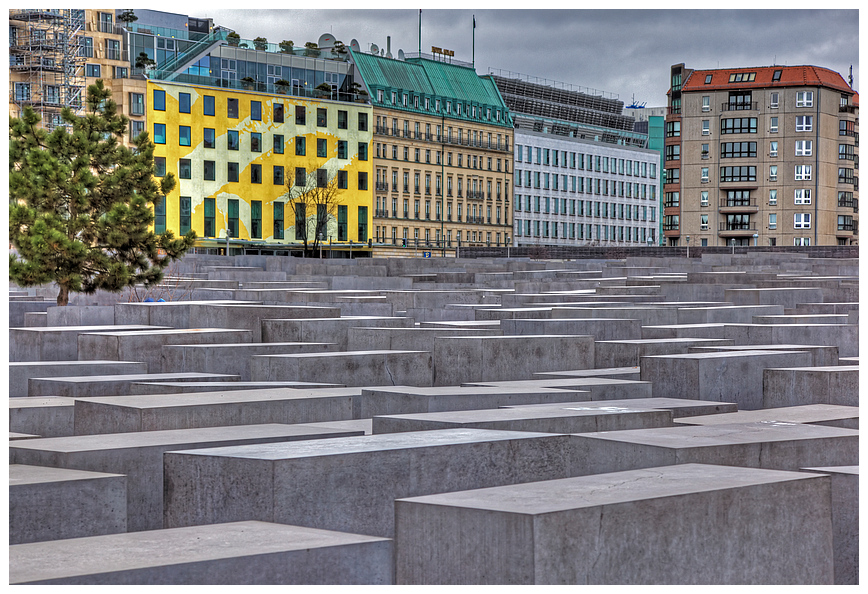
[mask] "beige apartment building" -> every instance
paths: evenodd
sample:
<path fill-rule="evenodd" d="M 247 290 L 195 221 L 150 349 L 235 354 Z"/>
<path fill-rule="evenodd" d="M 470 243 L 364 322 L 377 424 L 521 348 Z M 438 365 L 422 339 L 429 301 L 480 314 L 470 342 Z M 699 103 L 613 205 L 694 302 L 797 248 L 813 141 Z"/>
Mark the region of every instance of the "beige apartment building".
<path fill-rule="evenodd" d="M 837 72 L 814 66 L 779 66 L 695 71 L 680 64 L 672 66 L 664 149 L 663 232 L 669 245 L 810 245 L 850 245 L 858 243 L 858 96 Z"/>

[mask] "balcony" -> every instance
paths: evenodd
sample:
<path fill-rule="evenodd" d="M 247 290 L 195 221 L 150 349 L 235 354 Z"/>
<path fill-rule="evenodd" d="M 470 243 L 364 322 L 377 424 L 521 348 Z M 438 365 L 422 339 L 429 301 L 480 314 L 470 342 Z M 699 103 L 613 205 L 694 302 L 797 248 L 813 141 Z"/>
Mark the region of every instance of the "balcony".
<path fill-rule="evenodd" d="M 374 215 L 375 218 L 388 218 L 388 210 L 384 209 L 376 209 Z"/>
<path fill-rule="evenodd" d="M 737 238 L 750 237 L 757 233 L 757 230 L 753 223 L 739 224 L 729 224 L 725 222 L 720 222 L 719 227 L 718 236 L 730 238 L 733 237 Z"/>
<path fill-rule="evenodd" d="M 854 105 L 846 104 L 848 105 L 840 105 L 839 108 L 839 113 L 848 113 L 855 114 L 858 107 Z"/>
<path fill-rule="evenodd" d="M 679 228 L 679 223 L 664 223 L 662 227 L 663 231 L 678 231 L 680 227 Z"/>
<path fill-rule="evenodd" d="M 854 212 L 858 212 L 858 199 L 854 198 L 847 199 L 838 199 L 838 208 L 852 208 Z"/>
<path fill-rule="evenodd" d="M 387 192 L 388 192 L 389 188 L 389 184 L 386 182 L 376 182 L 375 187 L 376 187 L 376 191 Z"/>
<path fill-rule="evenodd" d="M 722 214 L 751 213 L 755 213 L 759 211 L 756 199 L 753 198 L 749 199 L 735 199 L 731 200 L 727 199 L 721 199 L 718 208 L 718 212 Z"/>
<path fill-rule="evenodd" d="M 468 191 L 467 194 L 467 198 L 469 199 L 480 200 L 484 200 L 484 192 L 480 191 Z"/>
<path fill-rule="evenodd" d="M 397 209 L 393 209 L 392 212 L 392 218 L 398 218 L 398 213 Z"/>
<path fill-rule="evenodd" d="M 755 102 L 733 103 L 726 102 L 721 104 L 721 111 L 735 111 L 754 110 L 758 110 L 758 102 L 754 101 Z"/>

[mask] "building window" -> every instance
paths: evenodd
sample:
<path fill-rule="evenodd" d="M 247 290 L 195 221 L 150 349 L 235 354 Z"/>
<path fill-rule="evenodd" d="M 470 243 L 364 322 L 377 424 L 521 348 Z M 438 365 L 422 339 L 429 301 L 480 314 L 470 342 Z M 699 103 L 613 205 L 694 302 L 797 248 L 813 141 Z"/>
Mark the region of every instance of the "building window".
<path fill-rule="evenodd" d="M 337 185 L 338 189 L 348 189 L 348 176 L 347 172 L 343 170 L 339 170 L 337 173 Z"/>
<path fill-rule="evenodd" d="M 769 191 L 769 205 L 772 206 L 777 205 L 777 189 L 773 189 Z"/>
<path fill-rule="evenodd" d="M 214 96 L 205 95 L 203 98 L 203 115 L 208 116 L 215 116 L 215 100 Z"/>
<path fill-rule="evenodd" d="M 273 150 L 274 154 L 284 154 L 284 135 L 273 134 Z"/>
<path fill-rule="evenodd" d="M 854 161 L 856 160 L 855 149 L 855 145 L 843 144 L 839 144 L 839 160 L 847 160 Z"/>
<path fill-rule="evenodd" d="M 778 166 L 776 165 L 772 165 L 770 166 L 769 167 L 769 181 L 777 181 L 778 179 Z"/>
<path fill-rule="evenodd" d="M 300 203 L 295 203 L 295 240 L 303 240 L 307 238 L 306 204 L 298 202 Z"/>
<path fill-rule="evenodd" d="M 735 158 L 756 157 L 757 142 L 726 142 L 721 144 L 721 158 Z"/>
<path fill-rule="evenodd" d="M 708 183 L 709 179 L 709 169 L 708 167 L 704 167 L 702 168 L 701 169 L 701 183 Z"/>
<path fill-rule="evenodd" d="M 731 182 L 756 181 L 756 166 L 738 166 L 728 167 L 720 167 L 720 182 Z"/>
<path fill-rule="evenodd" d="M 812 131 L 813 128 L 812 124 L 813 120 L 813 116 L 796 116 L 796 132 L 801 132 Z"/>
<path fill-rule="evenodd" d="M 838 168 L 838 183 L 842 183 L 849 184 L 856 186 L 859 179 L 854 175 L 854 169 L 846 168 Z"/>
<path fill-rule="evenodd" d="M 130 114 L 136 116 L 140 116 L 145 114 L 144 93 L 129 93 L 130 110 Z"/>
<path fill-rule="evenodd" d="M 769 156 L 772 157 L 777 157 L 778 153 L 778 141 L 771 141 L 769 147 Z"/>
<path fill-rule="evenodd" d="M 250 148 L 251 152 L 261 152 L 262 150 L 261 133 L 251 133 L 250 138 Z"/>
<path fill-rule="evenodd" d="M 179 179 L 191 179 L 191 159 L 179 159 Z"/>
<path fill-rule="evenodd" d="M 165 111 L 165 91 L 155 89 L 153 92 L 153 109 L 156 111 Z"/>
<path fill-rule="evenodd" d="M 769 213 L 769 219 L 768 228 L 771 230 L 776 229 L 777 218 L 777 214 L 775 213 Z"/>
<path fill-rule="evenodd" d="M 811 213 L 796 213 L 794 216 L 794 229 L 809 229 L 811 226 Z"/>
<path fill-rule="evenodd" d="M 284 105 L 279 103 L 275 103 L 273 107 L 273 119 L 275 123 L 284 123 Z M 282 228 L 281 230 L 281 239 L 282 237 Z"/>
<path fill-rule="evenodd" d="M 296 136 L 295 141 L 295 154 L 298 156 L 305 156 L 306 152 L 306 138 L 303 136 Z"/>
<path fill-rule="evenodd" d="M 701 125 L 702 126 L 702 130 L 701 134 L 704 135 L 709 135 L 710 133 L 710 120 L 702 120 Z"/>
<path fill-rule="evenodd" d="M 251 200 L 251 238 L 256 239 L 262 239 L 262 202 L 259 200 Z"/>
<path fill-rule="evenodd" d="M 227 232 L 230 238 L 239 238 L 239 203 L 238 199 L 228 199 L 227 208 Z"/>
<path fill-rule="evenodd" d="M 284 239 L 284 203 L 280 202 L 273 202 L 273 239 Z"/>
<path fill-rule="evenodd" d="M 802 238 L 794 238 L 794 246 L 810 246 L 810 238 L 806 237 Z"/>
<path fill-rule="evenodd" d="M 701 111 L 706 112 L 710 111 L 710 96 L 702 96 L 702 104 Z"/>
<path fill-rule="evenodd" d="M 727 118 L 721 120 L 721 134 L 757 133 L 757 118 L 746 118 Z"/>
<path fill-rule="evenodd" d="M 708 215 L 706 214 L 702 214 L 704 215 L 700 215 L 700 230 L 708 230 Z"/>
<path fill-rule="evenodd" d="M 665 160 L 680 160 L 680 151 L 681 147 L 679 143 L 674 145 L 669 145 L 665 146 Z"/>
<path fill-rule="evenodd" d="M 358 206 L 358 241 L 362 242 L 366 242 L 368 238 L 368 222 L 367 224 L 368 217 L 367 213 L 368 209 L 366 206 Z"/>
<path fill-rule="evenodd" d="M 855 122 L 848 120 L 839 120 L 839 136 L 855 136 Z"/>
<path fill-rule="evenodd" d="M 227 98 L 227 117 L 229 118 L 238 119 L 238 98 Z"/>
<path fill-rule="evenodd" d="M 284 181 L 284 166 L 279 166 L 275 165 L 273 168 L 273 185 L 283 185 Z"/>
<path fill-rule="evenodd" d="M 796 91 L 796 107 L 813 107 L 813 91 Z"/>
<path fill-rule="evenodd" d="M 239 137 L 239 132 L 235 130 L 227 130 L 227 146 L 228 150 L 233 151 L 238 151 L 240 146 Z"/>
<path fill-rule="evenodd" d="M 191 95 L 188 93 L 179 93 L 178 97 L 179 113 L 191 113 Z"/>
<path fill-rule="evenodd" d="M 317 140 L 317 158 L 327 158 L 327 140 L 319 138 Z"/>
<path fill-rule="evenodd" d="M 368 190 L 368 185 L 367 172 L 358 172 L 358 190 Z"/>
<path fill-rule="evenodd" d="M 327 127 L 327 108 L 317 108 L 317 124 L 316 122 L 317 127 Z"/>
<path fill-rule="evenodd" d="M 794 204 L 811 204 L 811 189 L 794 189 Z"/>
<path fill-rule="evenodd" d="M 154 126 L 154 144 L 166 144 L 166 128 L 165 124 L 155 123 Z"/>
<path fill-rule="evenodd" d="M 367 142 L 363 142 L 358 144 L 358 157 L 360 161 L 368 161 L 368 146 Z"/>
<path fill-rule="evenodd" d="M 778 131 L 778 117 L 771 117 L 770 119 L 769 132 L 772 133 L 777 133 Z"/>
<path fill-rule="evenodd" d="M 812 156 L 812 140 L 797 140 L 795 143 L 795 152 L 796 156 Z"/>
<path fill-rule="evenodd" d="M 130 141 L 134 141 L 141 133 L 145 131 L 145 123 L 137 120 L 130 120 Z"/>
<path fill-rule="evenodd" d="M 779 93 L 777 92 L 774 92 L 770 93 L 770 102 L 769 107 L 775 109 L 779 107 Z M 778 72 L 780 71 L 775 71 Z"/>
<path fill-rule="evenodd" d="M 306 125 L 306 114 L 304 106 L 295 106 L 295 121 L 296 125 Z"/>
<path fill-rule="evenodd" d="M 294 185 L 298 187 L 305 187 L 306 183 L 307 176 L 305 168 L 301 167 L 295 167 L 295 181 Z"/>
<path fill-rule="evenodd" d="M 261 101 L 251 101 L 251 114 L 250 119 L 256 121 L 261 121 Z"/>
<path fill-rule="evenodd" d="M 216 172 L 215 161 L 209 161 L 207 160 L 203 162 L 203 176 L 204 180 L 209 181 L 216 181 Z"/>
<path fill-rule="evenodd" d="M 348 150 L 347 145 L 348 145 L 347 141 L 343 140 L 337 140 L 337 154 L 339 159 L 347 159 Z"/>
<path fill-rule="evenodd" d="M 327 187 L 328 183 L 328 171 L 325 169 L 317 169 L 316 176 L 316 182 L 318 188 L 323 188 Z"/>
<path fill-rule="evenodd" d="M 216 211 L 214 198 L 204 198 L 204 220 L 203 235 L 206 237 L 214 237 L 215 233 Z"/>
<path fill-rule="evenodd" d="M 812 180 L 812 165 L 796 165 L 795 168 L 794 180 Z"/>
<path fill-rule="evenodd" d="M 191 230 L 191 197 L 180 196 L 179 201 L 179 234 L 182 236 L 186 235 Z"/>
<path fill-rule="evenodd" d="M 86 64 L 86 77 L 94 77 L 99 78 L 101 75 L 101 66 L 98 64 Z M 154 109 L 157 109 L 156 104 Z M 163 92 L 162 90 L 158 92 Z"/>
<path fill-rule="evenodd" d="M 214 149 L 216 144 L 215 137 L 215 129 L 211 128 L 203 128 L 203 148 L 210 149 Z"/>
<path fill-rule="evenodd" d="M 262 182 L 261 164 L 251 164 L 251 174 L 250 179 L 251 183 L 261 184 Z"/>
<path fill-rule="evenodd" d="M 680 135 L 681 121 L 675 121 L 673 122 L 666 122 L 666 137 L 679 137 Z M 570 153 L 573 157 L 573 168 L 575 168 L 575 153 Z M 621 160 L 621 164 L 623 167 L 623 160 Z"/>
<path fill-rule="evenodd" d="M 164 177 L 166 174 L 166 159 L 163 157 L 154 157 L 154 167 L 155 171 L 154 175 L 157 177 Z"/>
<path fill-rule="evenodd" d="M 227 176 L 228 182 L 239 182 L 239 176 L 238 163 L 234 162 L 227 162 Z"/>
<path fill-rule="evenodd" d="M 705 206 L 706 208 L 709 204 L 708 197 L 709 194 L 708 191 L 701 191 L 700 194 L 701 199 L 700 202 L 700 206 Z"/>

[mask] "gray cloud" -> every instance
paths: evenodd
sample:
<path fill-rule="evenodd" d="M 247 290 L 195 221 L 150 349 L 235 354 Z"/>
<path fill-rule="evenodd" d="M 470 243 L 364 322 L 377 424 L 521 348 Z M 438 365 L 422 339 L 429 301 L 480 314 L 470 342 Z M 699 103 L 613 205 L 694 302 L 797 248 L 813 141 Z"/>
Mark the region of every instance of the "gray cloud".
<path fill-rule="evenodd" d="M 455 59 L 471 62 L 471 16 L 476 15 L 475 63 L 479 74 L 494 68 L 613 93 L 627 104 L 634 98 L 651 106 L 664 105 L 670 65 L 682 62 L 694 69 L 748 66 L 813 64 L 840 72 L 846 81 L 849 67 L 853 65 L 854 89 L 858 89 L 858 10 L 422 10 L 422 51 L 428 53 L 432 45 L 455 50 Z M 209 16 L 217 23 L 234 29 L 244 38 L 263 36 L 274 42 L 290 38 L 299 46 L 327 31 L 346 43 L 355 37 L 365 51 L 373 42 L 385 49 L 387 36 L 391 36 L 392 51 L 418 52 L 418 10 L 189 10 L 191 16 Z"/>

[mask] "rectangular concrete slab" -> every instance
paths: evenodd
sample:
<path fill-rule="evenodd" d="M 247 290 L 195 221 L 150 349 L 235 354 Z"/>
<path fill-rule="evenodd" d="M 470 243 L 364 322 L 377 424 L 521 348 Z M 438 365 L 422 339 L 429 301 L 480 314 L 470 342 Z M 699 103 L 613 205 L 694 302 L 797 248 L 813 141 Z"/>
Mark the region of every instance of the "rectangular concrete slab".
<path fill-rule="evenodd" d="M 410 351 L 383 350 L 379 351 L 360 351 L 253 356 L 250 363 L 251 377 L 254 381 L 297 381 L 334 383 L 349 386 L 405 385 L 430 386 L 433 381 L 434 364 L 432 352 L 423 351 Z"/>
<path fill-rule="evenodd" d="M 835 585 L 857 585 L 859 581 L 859 503 L 858 495 L 859 479 L 859 466 L 838 466 L 834 467 L 804 468 L 803 471 L 823 473 L 831 476 L 831 488 Z"/>
<path fill-rule="evenodd" d="M 578 433 L 672 426 L 672 412 L 661 409 L 647 409 L 610 406 L 595 408 L 558 408 L 550 407 L 533 409 L 523 408 L 506 408 L 378 416 L 373 417 L 372 429 L 374 434 L 456 428 L 471 428 L 552 433 Z"/>
<path fill-rule="evenodd" d="M 762 379 L 763 395 L 763 407 L 795 406 L 805 404 L 833 404 L 849 406 L 859 406 L 859 366 L 836 365 L 823 367 L 777 368 L 764 370 Z"/>
<path fill-rule="evenodd" d="M 822 404 L 807 405 L 772 408 L 758 410 L 698 416 L 677 419 L 675 424 L 700 425 L 712 425 L 778 421 L 790 423 L 803 423 L 833 426 L 851 429 L 859 429 L 859 409 L 855 406 L 845 406 Z"/>
<path fill-rule="evenodd" d="M 113 331 L 150 331 L 170 328 L 158 326 L 135 324 L 126 324 L 110 326 L 99 325 L 93 326 L 64 326 L 21 328 L 9 327 L 9 353 L 10 361 L 74 361 L 79 359 L 78 352 L 78 336 L 90 332 Z M 115 357 L 105 359 L 116 360 L 138 361 L 141 359 L 124 359 Z M 98 357 L 88 357 L 96 360 L 104 358 Z"/>
<path fill-rule="evenodd" d="M 282 388 L 272 389 L 202 392 L 179 394 L 135 395 L 131 396 L 76 399 L 75 433 L 79 435 L 149 431 L 277 423 L 292 424 L 327 421 L 349 420 L 354 418 L 354 406 L 362 388 L 327 388 L 312 390 Z"/>
<path fill-rule="evenodd" d="M 165 394 L 173 394 L 197 392 L 207 392 L 231 390 L 244 390 L 290 388 L 300 389 L 315 388 L 327 388 L 344 387 L 339 385 L 313 382 L 296 382 L 292 381 L 276 382 L 249 382 L 240 381 L 236 382 L 144 382 L 131 384 L 129 391 L 130 395 Z"/>
<path fill-rule="evenodd" d="M 348 328 L 353 327 L 413 327 L 415 322 L 412 318 L 401 317 L 355 316 L 302 319 L 270 319 L 262 321 L 262 342 L 328 342 L 338 344 L 338 350 L 347 351 L 348 335 Z"/>
<path fill-rule="evenodd" d="M 73 361 L 10 362 L 8 367 L 9 377 L 9 397 L 20 397 L 28 395 L 28 379 L 33 378 L 98 375 L 147 373 L 147 364 L 139 362 L 119 361 Z"/>
<path fill-rule="evenodd" d="M 587 401 L 635 398 L 649 398 L 653 395 L 651 382 L 626 380 L 606 377 L 576 377 L 546 379 L 540 378 L 526 380 L 479 382 L 467 382 L 463 386 L 491 387 L 515 389 L 533 389 L 548 388 L 562 390 L 577 390 L 588 393 Z"/>
<path fill-rule="evenodd" d="M 296 585 L 386 585 L 392 583 L 392 542 L 387 539 L 279 524 L 252 521 L 161 530 L 10 546 L 10 584 L 35 584 L 200 585 L 205 584 Z"/>
<path fill-rule="evenodd" d="M 130 385 L 135 383 L 153 381 L 172 381 L 176 382 L 191 381 L 231 381 L 239 379 L 238 376 L 229 375 L 192 372 L 182 372 L 180 373 L 152 373 L 116 375 L 88 376 L 74 376 L 47 378 L 30 378 L 28 392 L 30 397 L 51 396 L 60 396 L 74 398 L 130 394 Z"/>
<path fill-rule="evenodd" d="M 16 432 L 39 435 L 43 437 L 56 437 L 74 435 L 74 399 L 59 397 L 35 397 L 33 398 L 18 398 L 9 400 L 9 429 Z"/>
<path fill-rule="evenodd" d="M 126 478 L 126 530 L 133 531 L 162 528 L 163 495 L 163 453 L 175 449 L 187 449 L 299 440 L 311 440 L 360 434 L 357 432 L 274 424 L 244 426 L 78 436 L 17 441 L 10 444 L 10 463 L 124 474 Z"/>
<path fill-rule="evenodd" d="M 752 345 L 769 344 L 795 344 L 836 346 L 840 357 L 858 356 L 858 324 L 726 324 L 724 330 L 724 337 L 734 340 L 736 344 Z"/>
<path fill-rule="evenodd" d="M 125 532 L 127 528 L 127 512 L 126 479 L 123 475 L 16 464 L 9 464 L 9 545 Z"/>
<path fill-rule="evenodd" d="M 595 351 L 595 367 L 599 368 L 616 367 L 639 366 L 642 357 L 646 356 L 687 353 L 691 347 L 698 345 L 720 346 L 733 344 L 735 341 L 721 339 L 687 338 L 667 338 L 665 339 L 609 340 L 596 340 L 594 345 Z"/>
<path fill-rule="evenodd" d="M 806 466 L 848 465 L 858 463 L 858 431 L 844 428 L 770 421 L 723 425 L 688 426 L 579 434 L 573 435 L 573 476 L 595 474 L 689 462 L 787 470 L 797 470 Z"/>
<path fill-rule="evenodd" d="M 830 366 L 839 364 L 838 350 L 836 346 L 808 345 L 775 344 L 761 345 L 743 345 L 727 344 L 717 345 L 711 344 L 709 345 L 697 344 L 690 347 L 687 352 L 693 353 L 756 350 L 801 351 L 806 351 L 812 354 L 812 366 Z M 723 342 L 735 342 L 730 339 Z"/>
<path fill-rule="evenodd" d="M 829 479 L 802 473 L 688 464 L 408 498 L 396 500 L 396 584 L 559 584 L 563 585 L 638 584 L 829 584 L 832 580 L 831 522 L 828 511 Z"/>
<path fill-rule="evenodd" d="M 636 319 L 608 318 L 559 318 L 538 320 L 520 319 L 502 319 L 500 325 L 504 336 L 539 335 L 592 335 L 596 341 L 626 339 L 638 339 L 641 335 L 641 322 Z"/>
<path fill-rule="evenodd" d="M 538 372 L 534 375 L 542 378 L 564 378 L 587 377 L 603 377 L 616 379 L 639 380 L 640 372 L 638 365 L 634 366 L 596 368 L 594 369 L 568 370 L 549 372 Z"/>
<path fill-rule="evenodd" d="M 394 521 L 393 500 L 400 497 L 565 477 L 569 436 L 473 429 L 442 430 L 354 437 L 318 441 L 169 452 L 164 459 L 166 486 L 165 527 L 173 527 L 254 519 L 389 537 L 393 534 Z"/>
<path fill-rule="evenodd" d="M 764 407 L 762 384 L 763 370 L 768 368 L 811 365 L 811 353 L 800 351 L 735 351 L 712 353 L 695 353 L 641 357 L 641 379 L 652 383 L 654 396 L 736 402 L 740 410 L 755 410 Z"/>
<path fill-rule="evenodd" d="M 618 399 L 594 401 L 585 401 L 551 404 L 521 405 L 512 405 L 504 408 L 563 408 L 567 410 L 586 410 L 605 409 L 611 407 L 617 407 L 665 410 L 671 412 L 673 419 L 703 415 L 711 415 L 737 412 L 737 405 L 733 403 L 727 403 L 709 402 L 698 400 L 680 399 L 655 397 L 657 398 L 644 398 Z"/>

